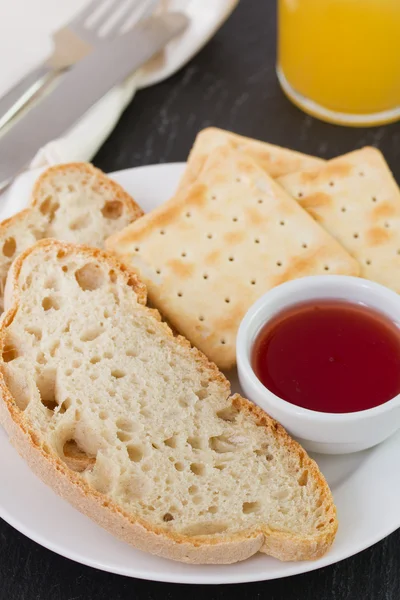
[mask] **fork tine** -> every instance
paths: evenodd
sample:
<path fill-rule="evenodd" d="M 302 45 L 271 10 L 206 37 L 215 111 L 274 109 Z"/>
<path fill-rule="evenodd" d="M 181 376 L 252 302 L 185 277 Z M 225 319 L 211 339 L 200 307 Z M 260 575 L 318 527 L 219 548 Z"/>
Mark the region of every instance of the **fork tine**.
<path fill-rule="evenodd" d="M 77 25 L 81 24 L 84 25 L 85 21 L 94 13 L 104 4 L 104 0 L 91 0 L 83 9 L 76 14 L 74 16 L 68 24 L 69 25 Z"/>
<path fill-rule="evenodd" d="M 86 7 L 71 20 L 68 26 L 72 28 L 79 36 L 93 44 L 98 43 L 100 39 L 113 33 L 123 33 L 135 25 L 138 21 L 151 13 L 156 5 L 161 0 L 92 0 Z"/>
<path fill-rule="evenodd" d="M 139 21 L 146 15 L 150 13 L 159 0 L 122 0 L 115 9 L 113 13 L 100 29 L 98 33 L 101 35 L 114 35 L 123 31 L 126 31 L 125 25 L 129 20 L 129 23 L 135 24 Z"/>
<path fill-rule="evenodd" d="M 124 0 L 104 0 L 99 4 L 99 8 L 90 15 L 86 21 L 86 26 L 90 29 L 95 30 L 102 26 L 103 23 L 106 22 L 116 9 Z"/>
<path fill-rule="evenodd" d="M 142 0 L 141 4 L 136 11 L 132 11 L 126 20 L 123 24 L 121 28 L 121 33 L 124 33 L 135 26 L 139 21 L 144 19 L 150 16 L 154 11 L 156 7 L 160 2 L 160 0 Z"/>
<path fill-rule="evenodd" d="M 125 19 L 126 13 L 132 8 L 132 4 L 142 0 L 116 0 L 116 2 L 113 6 L 113 10 L 108 12 L 107 14 L 102 15 L 102 22 L 97 24 L 98 35 L 102 36 L 109 35 L 117 29 L 119 28 L 122 20 Z"/>

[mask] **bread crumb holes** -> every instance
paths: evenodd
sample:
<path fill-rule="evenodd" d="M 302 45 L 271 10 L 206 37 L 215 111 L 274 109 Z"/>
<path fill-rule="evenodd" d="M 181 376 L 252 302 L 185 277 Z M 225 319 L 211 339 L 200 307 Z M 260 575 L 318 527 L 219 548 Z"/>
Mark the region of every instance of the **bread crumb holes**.
<path fill-rule="evenodd" d="M 102 270 L 98 264 L 92 263 L 87 263 L 75 272 L 75 278 L 80 288 L 84 291 L 93 291 L 100 288 L 104 283 L 105 278 Z"/>
<path fill-rule="evenodd" d="M 195 437 L 190 437 L 187 439 L 187 443 L 195 450 L 198 449 L 202 449 L 203 446 L 201 438 L 199 437 L 193 436 Z"/>
<path fill-rule="evenodd" d="M 141 446 L 132 444 L 127 446 L 127 450 L 129 458 L 132 462 L 140 462 L 142 459 L 144 454 L 143 449 Z"/>
<path fill-rule="evenodd" d="M 115 220 L 121 217 L 123 212 L 123 203 L 117 200 L 113 200 L 106 202 L 101 210 L 103 216 L 108 219 Z"/>
<path fill-rule="evenodd" d="M 198 476 L 203 476 L 205 473 L 206 469 L 204 465 L 200 463 L 191 463 L 190 468 L 191 472 Z"/>
<path fill-rule="evenodd" d="M 76 219 L 69 224 L 69 228 L 71 231 L 75 231 L 80 230 L 86 228 L 90 225 L 91 221 L 91 218 L 89 214 L 85 214 L 87 215 L 81 215 Z"/>
<path fill-rule="evenodd" d="M 118 431 L 117 434 L 117 438 L 122 442 L 126 442 L 130 440 L 131 439 L 131 435 L 127 432 L 123 431 Z"/>
<path fill-rule="evenodd" d="M 303 471 L 298 480 L 299 487 L 300 486 L 306 486 L 308 481 L 308 471 L 307 469 Z"/>
<path fill-rule="evenodd" d="M 119 369 L 115 369 L 111 371 L 111 376 L 115 378 L 116 379 L 120 379 L 126 376 L 126 374 L 123 370 Z"/>
<path fill-rule="evenodd" d="M 42 299 L 42 306 L 45 311 L 47 311 L 51 309 L 58 310 L 59 310 L 60 306 L 58 301 L 55 297 L 48 296 Z"/>
<path fill-rule="evenodd" d="M 12 258 L 14 256 L 16 249 L 16 242 L 14 238 L 10 237 L 4 242 L 2 250 L 4 256 L 8 258 Z"/>
<path fill-rule="evenodd" d="M 195 394 L 198 398 L 199 400 L 203 400 L 208 396 L 208 392 L 207 389 L 200 389 L 195 392 Z"/>
<path fill-rule="evenodd" d="M 256 501 L 254 502 L 244 502 L 242 506 L 242 511 L 244 514 L 248 514 L 257 513 L 260 509 L 260 503 Z"/>
<path fill-rule="evenodd" d="M 169 522 L 173 520 L 174 520 L 174 518 L 172 514 L 170 513 L 165 513 L 163 517 L 163 521 L 165 522 Z"/>
<path fill-rule="evenodd" d="M 13 341 L 7 341 L 4 346 L 3 349 L 2 355 L 3 361 L 7 363 L 12 361 L 18 358 L 19 354 L 17 349 L 13 343 L 11 342 Z"/>
<path fill-rule="evenodd" d="M 164 444 L 169 447 L 175 449 L 177 446 L 177 440 L 176 436 L 172 436 L 169 438 L 164 440 Z"/>

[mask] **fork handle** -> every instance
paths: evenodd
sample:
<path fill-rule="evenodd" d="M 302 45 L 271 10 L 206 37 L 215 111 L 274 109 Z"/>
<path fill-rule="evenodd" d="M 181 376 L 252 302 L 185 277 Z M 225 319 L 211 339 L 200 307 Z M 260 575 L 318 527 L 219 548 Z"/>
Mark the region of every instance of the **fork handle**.
<path fill-rule="evenodd" d="M 37 92 L 42 89 L 45 84 L 49 82 L 56 73 L 56 71 L 44 63 L 32 70 L 18 81 L 7 93 L 0 98 L 0 129 L 10 122 L 13 117 L 23 108 L 24 108 Z"/>

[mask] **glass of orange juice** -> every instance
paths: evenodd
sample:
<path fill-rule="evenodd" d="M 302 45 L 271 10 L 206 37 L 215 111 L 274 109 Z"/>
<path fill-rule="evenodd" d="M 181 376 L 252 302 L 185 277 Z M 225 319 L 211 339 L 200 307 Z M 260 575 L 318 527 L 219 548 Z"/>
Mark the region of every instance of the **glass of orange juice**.
<path fill-rule="evenodd" d="M 278 54 L 277 73 L 283 91 L 298 106 L 309 114 L 333 123 L 357 126 L 376 125 L 400 119 L 400 0 L 278 0 Z"/>

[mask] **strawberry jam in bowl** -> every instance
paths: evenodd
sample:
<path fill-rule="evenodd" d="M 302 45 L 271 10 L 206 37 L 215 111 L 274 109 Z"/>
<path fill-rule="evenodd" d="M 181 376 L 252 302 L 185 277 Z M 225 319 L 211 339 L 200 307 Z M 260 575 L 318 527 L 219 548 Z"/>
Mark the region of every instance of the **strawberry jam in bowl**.
<path fill-rule="evenodd" d="M 384 286 L 359 278 L 329 275 L 306 277 L 285 283 L 269 291 L 250 308 L 240 326 L 237 339 L 237 359 L 239 379 L 245 394 L 281 423 L 307 450 L 332 454 L 356 452 L 378 444 L 395 432 L 400 426 L 400 296 Z"/>

